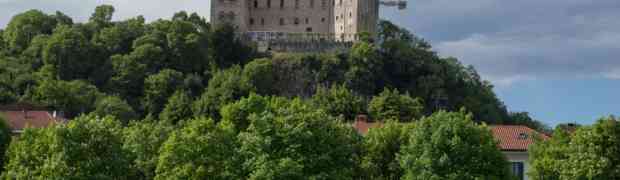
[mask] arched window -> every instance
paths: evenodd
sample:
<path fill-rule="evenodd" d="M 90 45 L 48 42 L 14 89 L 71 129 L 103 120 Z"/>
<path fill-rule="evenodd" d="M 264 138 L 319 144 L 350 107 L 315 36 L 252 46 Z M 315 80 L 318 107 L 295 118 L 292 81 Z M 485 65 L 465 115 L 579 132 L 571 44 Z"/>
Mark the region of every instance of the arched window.
<path fill-rule="evenodd" d="M 258 8 L 258 0 L 254 0 L 254 8 Z"/>
<path fill-rule="evenodd" d="M 284 8 L 285 6 L 285 0 L 280 0 L 280 8 Z"/>
<path fill-rule="evenodd" d="M 271 8 L 271 0 L 267 0 L 267 7 L 270 8 Z"/>
<path fill-rule="evenodd" d="M 254 25 L 254 18 L 250 18 L 249 23 L 250 25 Z"/>

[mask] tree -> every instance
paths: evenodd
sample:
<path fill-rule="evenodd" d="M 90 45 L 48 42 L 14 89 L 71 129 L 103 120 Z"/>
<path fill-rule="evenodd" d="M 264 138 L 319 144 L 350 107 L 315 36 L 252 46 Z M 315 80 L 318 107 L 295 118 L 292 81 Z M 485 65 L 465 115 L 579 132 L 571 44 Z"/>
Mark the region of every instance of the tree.
<path fill-rule="evenodd" d="M 33 100 L 58 109 L 59 110 L 65 111 L 69 118 L 82 113 L 87 113 L 92 111 L 95 107 L 95 103 L 100 96 L 102 95 L 95 86 L 89 84 L 83 81 L 69 81 L 53 80 L 46 80 L 41 82 L 34 90 Z"/>
<path fill-rule="evenodd" d="M 121 121 L 124 125 L 128 124 L 130 120 L 137 120 L 138 116 L 131 106 L 126 102 L 122 99 L 117 96 L 107 96 L 100 98 L 96 101 L 94 110 L 92 113 L 97 115 L 101 117 L 108 116 L 112 116 Z"/>
<path fill-rule="evenodd" d="M 160 114 L 160 120 L 170 122 L 168 123 L 176 124 L 181 121 L 189 118 L 193 115 L 191 107 L 191 104 L 193 101 L 189 95 L 183 90 L 178 90 L 169 98 L 163 110 Z"/>
<path fill-rule="evenodd" d="M 110 25 L 111 25 L 111 23 L 112 17 L 115 11 L 114 7 L 110 5 L 100 5 L 95 8 L 95 12 L 91 15 L 90 20 L 90 22 L 94 23 L 95 27 L 99 30 Z"/>
<path fill-rule="evenodd" d="M 401 149 L 398 157 L 401 167 L 404 171 L 404 175 L 401 179 L 488 179 L 506 179 L 510 177 L 507 160 L 497 147 L 497 143 L 494 139 L 489 128 L 483 125 L 476 125 L 472 120 L 472 115 L 462 112 L 454 112 L 452 113 L 441 111 L 419 121 L 411 132 L 408 144 Z"/>
<path fill-rule="evenodd" d="M 148 119 L 140 122 L 132 122 L 128 127 L 123 130 L 123 149 L 129 153 L 129 156 L 132 160 L 132 168 L 137 170 L 137 174 L 132 178 L 139 179 L 148 180 L 152 179 L 156 176 L 155 172 L 158 162 L 160 153 L 160 149 L 162 145 L 168 138 L 170 134 L 174 130 L 174 126 L 166 122 L 161 121 L 157 122 Z"/>
<path fill-rule="evenodd" d="M 321 108 L 331 115 L 335 117 L 341 116 L 345 118 L 345 120 L 352 121 L 358 114 L 363 113 L 365 108 L 364 103 L 362 97 L 358 96 L 343 85 L 335 85 L 330 88 L 319 87 L 315 94 L 312 98 L 312 102 L 319 108 Z"/>
<path fill-rule="evenodd" d="M 374 97 L 370 102 L 368 109 L 370 113 L 372 118 L 379 120 L 398 120 L 402 122 L 408 122 L 422 117 L 424 107 L 421 99 L 417 98 L 416 99 L 412 98 L 408 94 L 401 94 L 396 90 L 391 90 L 386 88 L 382 93 Z"/>
<path fill-rule="evenodd" d="M 243 75 L 244 81 L 247 81 L 252 87 L 256 93 L 263 95 L 271 95 L 276 94 L 276 90 L 277 88 L 273 86 L 275 82 L 274 72 L 272 62 L 270 59 L 257 59 L 250 62 L 244 66 L 243 71 Z"/>
<path fill-rule="evenodd" d="M 397 154 L 401 151 L 402 147 L 406 147 L 409 139 L 409 135 L 413 130 L 415 124 L 403 124 L 393 121 L 389 121 L 380 128 L 373 128 L 369 130 L 367 135 L 364 137 L 363 148 L 363 152 L 360 165 L 365 173 L 365 179 L 382 179 L 386 180 L 399 179 L 404 173 L 397 159 Z"/>
<path fill-rule="evenodd" d="M 238 157 L 235 150 L 237 146 L 235 139 L 235 131 L 230 125 L 224 124 L 217 124 L 212 120 L 204 118 L 199 118 L 188 121 L 188 124 L 182 129 L 173 132 L 169 139 L 161 147 L 159 159 L 156 171 L 156 180 L 167 179 L 187 179 L 191 180 L 210 179 L 243 179 L 239 172 L 241 168 L 237 159 Z"/>
<path fill-rule="evenodd" d="M 247 131 L 239 134 L 239 139 L 241 143 L 240 154 L 245 160 L 244 165 L 248 179 L 352 179 L 356 168 L 357 154 L 360 138 L 354 130 L 347 125 L 336 120 L 321 110 L 317 110 L 311 106 L 303 103 L 298 98 L 288 103 L 281 104 L 272 112 L 264 112 L 259 115 L 250 116 L 250 125 Z"/>
<path fill-rule="evenodd" d="M 559 127 L 554 130 L 553 136 L 550 139 L 546 140 L 540 138 L 536 138 L 536 143 L 530 147 L 528 152 L 529 154 L 530 166 L 528 174 L 531 179 L 536 180 L 560 180 L 560 175 L 564 165 L 568 157 L 568 149 L 571 138 L 567 131 Z"/>
<path fill-rule="evenodd" d="M 63 25 L 55 29 L 53 34 L 49 39 L 46 46 L 44 48 L 42 53 L 45 66 L 51 70 L 52 77 L 47 78 L 56 78 L 62 80 L 87 79 L 94 74 L 90 74 L 97 68 L 101 68 L 102 61 L 91 54 L 91 45 L 84 35 L 78 29 Z"/>
<path fill-rule="evenodd" d="M 142 105 L 145 111 L 150 114 L 157 115 L 163 110 L 165 104 L 167 99 L 183 84 L 183 74 L 177 71 L 169 69 L 164 69 L 158 73 L 147 77 L 144 83 L 144 97 L 142 101 Z"/>
<path fill-rule="evenodd" d="M 211 39 L 209 47 L 212 49 L 215 62 L 221 68 L 225 68 L 230 67 L 234 65 L 242 65 L 251 59 L 253 53 L 253 49 L 243 44 L 235 33 L 235 29 L 232 25 L 226 24 L 216 26 L 210 35 Z"/>
<path fill-rule="evenodd" d="M 5 164 L 7 164 L 7 159 L 5 159 L 5 153 L 6 153 L 10 143 L 12 139 L 11 134 L 11 130 L 9 126 L 7 121 L 6 121 L 3 116 L 1 112 L 0 115 L 0 176 L 4 170 Z"/>
<path fill-rule="evenodd" d="M 253 115 L 259 115 L 263 113 L 263 112 L 274 111 L 274 109 L 278 108 L 279 104 L 289 100 L 277 97 L 267 97 L 259 95 L 252 93 L 247 97 L 240 100 L 236 102 L 228 104 L 220 109 L 220 113 L 222 117 L 222 122 L 234 125 L 235 129 L 240 132 L 246 131 L 250 124 L 250 117 Z"/>
<path fill-rule="evenodd" d="M 233 67 L 216 73 L 209 82 L 208 87 L 204 91 L 204 92 L 198 100 L 193 103 L 193 111 L 196 116 L 202 116 L 211 117 L 216 119 L 220 118 L 219 110 L 225 105 L 247 96 L 250 92 L 250 85 L 241 78 L 241 70 L 239 66 L 235 66 Z"/>
<path fill-rule="evenodd" d="M 4 175 L 4 179 L 128 179 L 128 172 L 133 172 L 130 168 L 130 162 L 122 148 L 122 142 L 121 125 L 117 121 L 110 117 L 101 118 L 93 116 L 82 116 L 71 121 L 66 126 L 60 125 L 48 128 L 36 129 L 26 129 L 19 140 L 13 142 L 8 153 L 9 162 L 6 167 L 6 171 Z"/>
<path fill-rule="evenodd" d="M 582 127 L 576 131 L 570 142 L 567 153 L 568 157 L 562 165 L 560 179 L 620 179 L 620 151 L 620 125 L 617 119 L 613 117 L 602 118 L 596 123 L 589 127 Z"/>
<path fill-rule="evenodd" d="M 9 49 L 14 53 L 18 53 L 28 48 L 30 43 L 32 39 L 38 35 L 43 34 L 51 34 L 56 25 L 56 20 L 49 16 L 38 10 L 30 10 L 23 13 L 18 14 L 13 17 L 7 26 L 3 34 L 3 37 L 7 44 Z"/>

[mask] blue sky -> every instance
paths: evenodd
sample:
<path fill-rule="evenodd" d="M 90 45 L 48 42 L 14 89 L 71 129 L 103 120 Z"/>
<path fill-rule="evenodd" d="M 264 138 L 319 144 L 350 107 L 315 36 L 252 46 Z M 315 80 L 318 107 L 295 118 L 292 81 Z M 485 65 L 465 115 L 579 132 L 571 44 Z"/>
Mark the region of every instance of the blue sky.
<path fill-rule="evenodd" d="M 454 56 L 465 64 L 473 64 L 482 76 L 496 85 L 495 91 L 511 111 L 528 111 L 534 117 L 552 126 L 558 123 L 575 122 L 588 124 L 605 115 L 620 114 L 620 98 L 617 94 L 620 90 L 620 18 L 620 0 L 519 0 L 515 1 L 497 0 L 409 0 L 409 9 L 400 11 L 390 7 L 381 10 L 381 16 L 407 28 L 417 35 L 432 43 L 441 56 Z M 85 21 L 97 4 L 113 4 L 116 8 L 115 20 L 142 15 L 148 20 L 171 17 L 174 12 L 182 10 L 199 13 L 204 16 L 209 16 L 209 0 L 0 0 L 0 28 L 3 28 L 14 14 L 30 9 L 41 9 L 47 12 L 62 11 L 79 21 Z"/>

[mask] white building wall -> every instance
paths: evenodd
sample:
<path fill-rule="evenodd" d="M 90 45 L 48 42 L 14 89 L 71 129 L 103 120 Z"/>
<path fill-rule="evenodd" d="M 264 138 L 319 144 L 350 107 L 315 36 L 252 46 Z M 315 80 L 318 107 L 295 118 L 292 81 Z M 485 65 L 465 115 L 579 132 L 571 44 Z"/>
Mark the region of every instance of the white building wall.
<path fill-rule="evenodd" d="M 523 162 L 524 166 L 524 180 L 528 180 L 529 178 L 527 174 L 527 173 L 529 170 L 529 157 L 528 152 L 519 152 L 503 151 L 503 153 L 506 157 L 509 162 Z"/>

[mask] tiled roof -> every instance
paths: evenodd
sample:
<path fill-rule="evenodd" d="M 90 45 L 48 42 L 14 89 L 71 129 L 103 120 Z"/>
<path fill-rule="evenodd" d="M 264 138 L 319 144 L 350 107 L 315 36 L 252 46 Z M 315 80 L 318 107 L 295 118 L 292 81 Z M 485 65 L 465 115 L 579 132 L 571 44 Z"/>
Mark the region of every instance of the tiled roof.
<path fill-rule="evenodd" d="M 527 151 L 530 145 L 534 144 L 534 135 L 539 135 L 543 139 L 548 139 L 548 136 L 541 133 L 538 133 L 534 130 L 530 128 L 525 126 L 515 125 L 496 125 L 491 127 L 494 138 L 499 142 L 499 146 L 501 150 L 506 151 Z"/>
<path fill-rule="evenodd" d="M 382 127 L 380 126 L 384 125 L 380 122 L 371 122 L 361 121 L 357 121 L 354 123 L 354 127 L 357 132 L 362 135 L 366 135 L 368 132 L 370 128 Z"/>
<path fill-rule="evenodd" d="M 49 112 L 45 111 L 2 111 L 0 114 L 6 119 L 9 126 L 13 132 L 19 132 L 24 129 L 29 127 L 32 128 L 40 128 L 47 127 L 56 123 L 65 120 L 53 118 Z"/>

